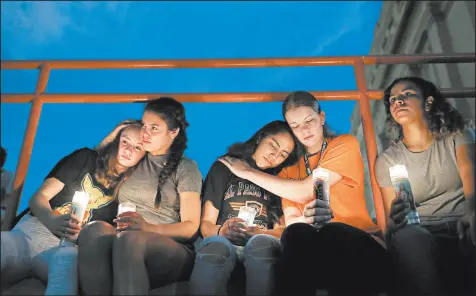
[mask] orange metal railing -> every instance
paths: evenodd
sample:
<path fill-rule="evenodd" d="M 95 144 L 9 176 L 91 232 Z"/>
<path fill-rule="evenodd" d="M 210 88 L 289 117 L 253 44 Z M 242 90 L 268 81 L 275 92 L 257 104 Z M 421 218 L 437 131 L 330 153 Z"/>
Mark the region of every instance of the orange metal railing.
<path fill-rule="evenodd" d="M 1 103 L 24 103 L 31 102 L 32 104 L 14 180 L 13 189 L 14 201 L 9 212 L 5 218 L 4 229 L 9 229 L 18 209 L 21 195 L 29 164 L 43 103 L 79 103 L 114 102 L 118 103 L 143 101 L 165 95 L 171 96 L 183 102 L 259 102 L 282 101 L 287 93 L 277 92 L 247 93 L 225 93 L 149 94 L 45 94 L 50 71 L 54 69 L 160 69 L 183 68 L 248 68 L 271 67 L 304 66 L 353 66 L 358 90 L 354 91 L 328 91 L 322 92 L 310 91 L 320 100 L 357 100 L 359 104 L 366 147 L 373 197 L 378 225 L 383 230 L 385 226 L 385 213 L 382 198 L 375 178 L 374 165 L 377 155 L 377 149 L 369 100 L 377 100 L 382 98 L 383 94 L 381 90 L 368 90 L 366 85 L 364 65 L 389 64 L 463 63 L 475 63 L 475 53 L 463 53 L 449 55 L 440 54 L 420 55 L 397 55 L 375 56 L 280 58 L 226 59 L 143 60 L 93 61 L 1 61 L 1 69 L 40 69 L 39 79 L 34 94 L 1 94 Z M 446 89 L 442 91 L 445 96 L 454 98 L 469 97 L 475 97 L 475 87 L 459 89 Z"/>

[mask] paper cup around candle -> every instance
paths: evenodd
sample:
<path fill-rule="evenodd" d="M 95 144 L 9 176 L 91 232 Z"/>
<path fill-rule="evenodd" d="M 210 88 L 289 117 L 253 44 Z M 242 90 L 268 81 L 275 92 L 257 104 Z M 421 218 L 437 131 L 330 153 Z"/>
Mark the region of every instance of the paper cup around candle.
<path fill-rule="evenodd" d="M 240 209 L 238 216 L 238 218 L 245 220 L 246 227 L 247 226 L 253 226 L 254 220 L 257 213 L 256 214 L 256 209 L 246 206 L 241 206 Z"/>
<path fill-rule="evenodd" d="M 126 212 L 136 212 L 136 205 L 133 203 L 129 202 L 125 202 L 120 204 L 119 205 L 118 210 L 118 214 L 116 215 L 119 215 Z"/>

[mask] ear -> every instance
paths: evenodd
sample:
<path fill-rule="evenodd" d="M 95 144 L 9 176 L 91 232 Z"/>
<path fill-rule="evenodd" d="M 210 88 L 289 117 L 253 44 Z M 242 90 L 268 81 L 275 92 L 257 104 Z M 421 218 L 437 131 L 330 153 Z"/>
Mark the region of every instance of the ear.
<path fill-rule="evenodd" d="M 177 137 L 180 131 L 180 128 L 176 128 L 176 129 L 170 131 L 171 135 L 171 138 L 174 139 L 176 138 L 174 137 Z"/>
<path fill-rule="evenodd" d="M 324 125 L 325 123 L 326 116 L 324 111 L 321 111 L 319 115 L 321 120 L 321 124 Z"/>
<path fill-rule="evenodd" d="M 431 96 L 430 96 L 426 99 L 425 106 L 425 111 L 428 111 L 426 112 L 430 111 L 431 107 L 434 102 L 434 98 Z"/>

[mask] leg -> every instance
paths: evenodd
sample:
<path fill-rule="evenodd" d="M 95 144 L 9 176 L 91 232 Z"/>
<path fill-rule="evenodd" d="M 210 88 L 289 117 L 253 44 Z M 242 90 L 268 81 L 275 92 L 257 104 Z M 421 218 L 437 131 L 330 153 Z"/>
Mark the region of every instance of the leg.
<path fill-rule="evenodd" d="M 389 292 L 387 281 L 392 277 L 388 275 L 391 270 L 390 265 L 390 257 L 383 246 L 379 243 L 370 235 L 359 229 L 343 223 L 328 223 L 319 232 L 319 242 L 322 246 L 322 252 L 318 264 L 322 268 L 324 272 L 321 277 L 326 283 L 322 283 L 331 295 L 373 295 L 382 292 Z"/>
<path fill-rule="evenodd" d="M 87 295 L 110 295 L 112 290 L 112 248 L 117 232 L 113 226 L 103 221 L 95 221 L 90 223 L 81 230 L 78 240 L 79 274 L 79 281 L 82 292 Z"/>
<path fill-rule="evenodd" d="M 287 227 L 284 231 L 281 238 L 282 252 L 281 258 L 278 269 L 278 287 L 277 292 L 282 295 L 316 295 L 316 274 L 308 272 L 310 266 L 316 266 L 316 272 L 318 271 L 317 264 L 317 257 L 320 252 L 318 243 L 318 232 L 310 225 L 303 223 L 296 223 Z M 301 266 L 305 264 L 307 266 Z"/>
<path fill-rule="evenodd" d="M 408 225 L 394 233 L 391 239 L 389 249 L 393 258 L 398 278 L 397 281 L 401 295 L 440 295 L 441 288 L 439 279 L 437 262 L 438 250 L 435 238 L 432 234 L 422 227 Z"/>
<path fill-rule="evenodd" d="M 77 295 L 78 291 L 78 250 L 77 246 L 71 246 L 69 247 L 57 247 L 49 262 L 48 283 L 45 293 L 46 296 L 51 295 Z"/>
<path fill-rule="evenodd" d="M 249 240 L 244 249 L 243 260 L 246 272 L 246 295 L 271 295 L 274 289 L 275 283 L 275 268 L 281 252 L 281 245 L 278 239 L 269 235 L 255 235 Z"/>
<path fill-rule="evenodd" d="M 154 233 L 139 231 L 126 231 L 119 234 L 113 245 L 113 273 L 114 277 L 113 292 L 114 295 L 147 295 L 151 288 L 162 286 L 188 277 L 193 267 L 193 252 L 183 245 L 168 237 Z"/>
<path fill-rule="evenodd" d="M 2 231 L 0 240 L 1 248 L 1 280 L 2 286 L 6 286 L 8 283 L 12 283 L 28 276 L 31 269 L 31 251 L 28 240 L 23 233 L 7 231 Z"/>
<path fill-rule="evenodd" d="M 213 236 L 205 239 L 197 250 L 194 267 L 189 282 L 190 295 L 226 295 L 227 284 L 234 269 L 236 264 L 236 253 L 233 246 L 229 240 L 222 236 Z"/>

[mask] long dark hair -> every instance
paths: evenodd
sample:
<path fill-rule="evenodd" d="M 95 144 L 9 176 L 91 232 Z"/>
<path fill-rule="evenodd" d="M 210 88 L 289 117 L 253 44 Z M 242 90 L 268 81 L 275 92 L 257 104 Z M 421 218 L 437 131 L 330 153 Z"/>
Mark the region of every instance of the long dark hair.
<path fill-rule="evenodd" d="M 289 94 L 285 99 L 282 105 L 282 114 L 284 118 L 286 113 L 290 110 L 303 106 L 307 107 L 311 107 L 316 113 L 320 114 L 322 110 L 317 100 L 311 93 L 304 91 L 296 91 Z M 338 135 L 336 132 L 330 129 L 326 121 L 323 127 L 323 132 L 324 138 L 334 138 Z"/>
<path fill-rule="evenodd" d="M 136 168 L 138 164 L 133 167 L 129 168 L 123 173 L 119 173 L 116 169 L 117 159 L 117 155 L 119 148 L 120 142 L 120 138 L 123 132 L 130 127 L 136 127 L 140 130 L 142 121 L 138 120 L 133 122 L 128 126 L 124 128 L 116 135 L 115 139 L 101 148 L 97 151 L 98 155 L 96 162 L 96 166 L 95 179 L 100 183 L 106 188 L 114 188 L 114 192 L 113 196 L 116 197 L 121 184 L 127 179 Z"/>
<path fill-rule="evenodd" d="M 167 97 L 162 97 L 148 102 L 145 108 L 145 111 L 150 111 L 155 113 L 161 117 L 166 123 L 169 130 L 173 130 L 179 128 L 179 132 L 170 147 L 165 165 L 159 175 L 156 199 L 155 200 L 155 206 L 158 207 L 161 201 L 161 188 L 169 177 L 175 172 L 187 146 L 188 139 L 186 133 L 186 128 L 190 125 L 186 120 L 184 106 L 179 102 L 173 98 Z"/>
<path fill-rule="evenodd" d="M 395 121 L 390 111 L 390 102 L 389 100 L 392 88 L 398 83 L 403 82 L 412 82 L 417 86 L 423 95 L 422 106 L 424 119 L 427 121 L 429 130 L 435 139 L 440 139 L 463 132 L 465 128 L 470 128 L 471 122 L 463 117 L 461 113 L 452 106 L 443 96 L 437 87 L 431 82 L 419 77 L 408 76 L 395 79 L 385 90 L 383 99 L 387 116 L 386 122 L 387 122 L 389 134 L 395 133 L 396 135 L 394 142 L 400 141 L 403 137 L 403 127 Z M 432 96 L 434 100 L 429 109 L 429 111 L 426 111 L 425 106 L 426 99 L 431 96 Z"/>
<path fill-rule="evenodd" d="M 258 130 L 251 138 L 244 142 L 235 143 L 229 147 L 227 153 L 224 155 L 241 159 L 247 162 L 248 164 L 256 169 L 260 170 L 252 158 L 252 156 L 256 150 L 259 144 L 265 137 L 275 135 L 281 133 L 289 133 L 294 141 L 294 148 L 284 162 L 275 168 L 271 168 L 263 171 L 272 175 L 276 175 L 284 168 L 295 164 L 299 159 L 300 155 L 298 141 L 293 134 L 288 124 L 285 121 L 277 120 L 267 124 Z M 281 198 L 272 193 L 263 189 L 269 197 L 268 218 L 268 227 L 272 228 L 275 222 L 279 222 L 278 213 L 282 212 Z"/>
<path fill-rule="evenodd" d="M 289 133 L 293 139 L 294 143 L 294 146 L 293 150 L 283 163 L 276 167 L 265 170 L 266 173 L 276 175 L 285 167 L 295 164 L 299 158 L 299 154 L 297 146 L 297 142 L 290 128 L 286 122 L 280 120 L 276 120 L 267 124 L 258 130 L 251 138 L 244 142 L 235 143 L 229 147 L 226 156 L 234 157 L 246 161 L 251 166 L 257 169 L 262 170 L 257 167 L 255 162 L 252 158 L 252 156 L 255 152 L 259 144 L 265 137 L 275 135 L 281 133 Z"/>

